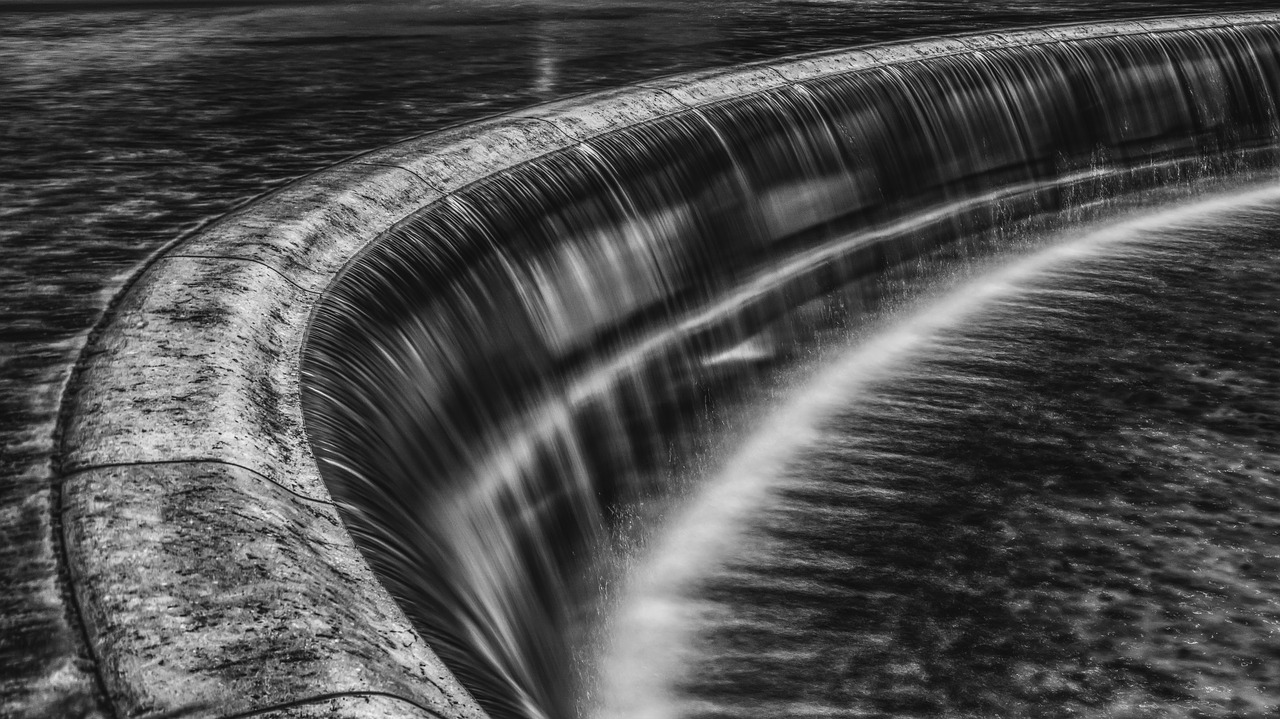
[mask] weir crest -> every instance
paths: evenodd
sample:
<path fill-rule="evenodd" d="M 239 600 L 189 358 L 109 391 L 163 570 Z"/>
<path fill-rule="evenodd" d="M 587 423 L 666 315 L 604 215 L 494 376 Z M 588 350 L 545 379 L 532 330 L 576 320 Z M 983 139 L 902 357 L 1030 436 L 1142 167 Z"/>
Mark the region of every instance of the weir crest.
<path fill-rule="evenodd" d="M 857 281 L 1018 220 L 1162 184 L 1271 167 L 1280 119 L 1280 13 L 1035 28 L 869 47 L 666 78 L 512 113 L 368 152 L 268 195 L 153 258 L 115 302 L 82 357 L 63 404 L 60 509 L 69 575 L 92 654 L 119 716 L 483 716 L 562 716 L 575 710 L 575 617 L 595 588 L 581 576 L 597 545 L 616 532 L 617 508 L 664 495 L 660 480 L 709 421 L 706 408 L 839 322 L 823 298 L 856 296 Z"/>

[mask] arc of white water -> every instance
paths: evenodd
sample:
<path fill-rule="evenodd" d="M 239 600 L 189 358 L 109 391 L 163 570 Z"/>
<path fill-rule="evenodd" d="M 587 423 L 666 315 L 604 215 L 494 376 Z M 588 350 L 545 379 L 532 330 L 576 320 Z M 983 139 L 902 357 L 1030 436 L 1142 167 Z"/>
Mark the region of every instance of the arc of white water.
<path fill-rule="evenodd" d="M 1280 185 L 1271 185 L 1212 197 L 1072 233 L 1046 249 L 998 267 L 966 283 L 831 362 L 766 419 L 665 528 L 628 582 L 628 587 L 609 625 L 611 644 L 603 653 L 598 695 L 603 703 L 595 714 L 606 719 L 667 719 L 679 715 L 679 707 L 669 687 L 682 668 L 681 641 L 700 613 L 698 606 L 684 595 L 687 588 L 729 554 L 740 540 L 742 521 L 762 505 L 781 482 L 787 462 L 819 439 L 821 422 L 845 406 L 869 382 L 892 372 L 940 331 L 961 321 L 992 301 L 1025 290 L 1028 280 L 1062 265 L 1150 238 L 1153 230 L 1202 225 L 1222 215 L 1249 207 L 1280 203 Z"/>

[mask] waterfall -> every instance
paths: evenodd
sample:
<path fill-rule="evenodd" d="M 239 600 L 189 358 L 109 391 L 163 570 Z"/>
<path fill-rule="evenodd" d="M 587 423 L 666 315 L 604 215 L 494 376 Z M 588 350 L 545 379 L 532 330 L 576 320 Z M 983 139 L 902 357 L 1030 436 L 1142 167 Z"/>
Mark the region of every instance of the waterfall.
<path fill-rule="evenodd" d="M 1280 30 L 1262 25 L 1077 39 L 916 58 L 816 77 L 702 106 L 591 138 L 463 188 L 399 224 L 351 266 L 327 292 L 313 322 L 303 369 L 308 429 L 325 478 L 359 547 L 436 651 L 494 717 L 569 717 L 587 710 L 600 614 L 608 612 L 614 580 L 609 559 L 644 539 L 643 524 L 689 492 L 690 467 L 779 377 L 833 337 L 844 336 L 883 301 L 885 273 L 912 266 L 919 275 L 944 272 L 951 257 L 998 251 L 1011 228 L 1048 229 L 1143 192 L 1272 166 L 1280 111 Z"/>
<path fill-rule="evenodd" d="M 992 455 L 1010 451 L 1010 444 L 1040 444 L 1021 468 L 973 478 L 980 491 L 967 491 L 961 474 L 982 458 L 982 450 L 964 444 L 974 432 L 966 423 L 1008 419 L 972 408 L 961 398 L 999 404 L 1026 392 L 997 390 L 1000 376 L 1013 380 L 1025 359 L 1018 345 L 1026 334 L 1065 332 L 1043 314 L 1067 314 L 1066 331 L 1100 332 L 1079 319 L 1117 297 L 1115 278 L 1173 262 L 1193 266 L 1197 252 L 1221 251 L 1221 238 L 1237 244 L 1273 239 L 1280 185 L 1271 184 L 1161 207 L 1097 226 L 1071 227 L 1040 249 L 979 272 L 902 313 L 891 324 L 836 356 L 787 395 L 681 507 L 633 575 L 621 606 L 610 616 L 612 644 L 601 658 L 601 716 L 656 719 L 692 715 L 774 716 L 886 712 L 912 691 L 961 696 L 917 701 L 917 712 L 948 715 L 929 704 L 954 707 L 967 699 L 981 715 L 1028 715 L 1030 709 L 966 697 L 952 687 L 959 668 L 981 674 L 988 664 L 1009 662 L 1001 645 L 1037 632 L 1014 627 L 975 586 L 990 585 L 993 595 L 1011 591 L 967 552 L 957 554 L 976 565 L 963 577 L 942 567 L 912 567 L 923 559 L 947 564 L 948 543 L 937 542 L 941 558 L 913 546 L 969 524 L 999 524 L 1010 520 L 999 499 L 977 512 L 963 505 L 994 491 L 1009 492 L 1009 474 L 1031 470 L 1044 506 L 1086 489 L 1047 490 L 1056 478 L 1078 486 L 1098 481 L 1049 469 L 1060 433 L 1014 431 L 1011 438 L 991 437 Z M 914 608 L 921 625 L 948 613 L 968 615 L 952 632 L 987 635 L 987 646 L 966 636 L 976 669 L 951 659 L 945 640 L 911 641 L 901 625 Z M 934 446 L 949 434 L 959 434 L 960 456 L 947 457 Z M 998 552 L 1002 536 L 980 530 L 980 551 Z M 1079 698 L 1063 691 L 1046 703 L 1062 714 Z M 1018 694 L 1015 678 L 997 672 L 996 693 Z M 941 497 L 953 519 L 922 522 Z M 859 671 L 831 670 L 832 656 L 850 656 Z M 1108 292 L 1059 286 L 1091 277 Z M 923 603 L 914 595 L 931 590 L 961 597 Z M 872 684 L 879 680 L 882 691 L 850 691 L 831 684 Z M 1034 657 L 1043 668 L 1063 662 L 1063 653 Z M 1119 586 L 1136 578 L 1115 572 L 1103 581 Z M 904 680 L 884 679 L 904 667 L 916 669 Z M 1248 494 L 1258 481 L 1251 478 L 1231 489 Z M 979 343 L 962 335 L 976 331 L 986 336 Z M 1157 525 L 1162 514 L 1153 511 L 1146 521 Z M 1107 488 L 1121 496 L 1133 487 Z M 1053 624 L 1053 616 L 1028 621 Z M 1250 262 L 1244 251 L 1231 259 Z"/>

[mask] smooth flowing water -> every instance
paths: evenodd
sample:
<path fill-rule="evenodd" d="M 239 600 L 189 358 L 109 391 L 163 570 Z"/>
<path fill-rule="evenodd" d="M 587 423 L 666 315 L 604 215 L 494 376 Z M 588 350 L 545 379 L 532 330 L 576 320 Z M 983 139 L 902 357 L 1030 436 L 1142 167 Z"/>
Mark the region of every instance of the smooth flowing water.
<path fill-rule="evenodd" d="M 1116 419 L 1083 390 L 1091 376 L 1103 398 L 1143 383 L 1124 371 L 1159 371 L 1175 360 L 1141 349 L 1121 370 L 1108 353 L 1120 341 L 1167 347 L 1145 317 L 1119 310 L 1170 288 L 1132 284 L 1166 263 L 1206 282 L 1188 309 L 1214 296 L 1233 317 L 1255 299 L 1212 290 L 1234 276 L 1213 247 L 1264 255 L 1267 195 L 1189 206 L 1045 250 L 1057 232 L 1145 206 L 1197 202 L 1199 192 L 1274 171 L 1280 112 L 1280 35 L 1274 27 L 1256 26 L 992 49 L 809 80 L 597 137 L 469 186 L 398 225 L 329 289 L 315 318 L 304 368 L 309 432 L 327 482 L 360 548 L 432 645 L 494 717 L 641 716 L 976 715 L 1269 711 L 1277 690 L 1264 664 L 1221 669 L 1222 682 L 1192 686 L 1201 665 L 1165 662 L 1174 645 L 1144 639 L 1152 616 L 1183 611 L 1175 600 L 1195 557 L 1171 548 L 1175 569 L 1152 579 L 1125 548 L 1084 581 L 1075 576 L 1089 532 L 1125 519 L 1133 500 L 1124 486 L 1092 475 L 1131 472 Z M 1168 580 L 1170 586 L 1106 601 L 1129 635 L 1082 618 L 1097 587 Z M 933 313 L 892 315 L 895 307 L 1013 254 L 1022 258 L 956 288 Z M 1179 222 L 1204 216 L 1219 224 L 1232 208 L 1257 216 L 1195 244 Z M 1070 494 L 1056 534 L 1035 518 L 1058 492 Z M 1242 343 L 1267 342 L 1271 325 L 1241 317 Z M 1045 279 L 1053 269 L 1095 278 L 1098 285 L 1059 287 Z M 832 359 L 832 350 L 859 334 L 873 338 L 853 359 Z M 1154 507 L 1148 530 L 1180 514 Z M 1062 337 L 1096 333 L 1097 343 L 1077 347 Z M 1125 408 L 1149 391 L 1136 389 L 1116 400 Z M 1259 618 L 1253 639 L 1265 643 L 1270 624 Z M 1052 354 L 1077 374 L 1054 370 Z"/>
<path fill-rule="evenodd" d="M 1279 398 L 1274 344 L 1280 318 L 1275 247 L 1280 238 L 1280 188 L 1272 187 L 1184 204 L 1067 237 L 962 282 L 916 309 L 898 311 L 884 326 L 790 393 L 666 529 L 637 575 L 614 624 L 602 697 L 608 716 L 1266 716 L 1280 702 L 1280 674 L 1274 669 L 1278 508 L 1276 421 Z"/>
<path fill-rule="evenodd" d="M 998 3 L 905 1 L 793 2 L 782 0 L 448 0 L 440 2 L 287 3 L 59 1 L 0 0 L 0 272 L 0 538 L 0 715 L 80 715 L 98 704 L 58 578 L 50 503 L 55 422 L 63 386 L 91 328 L 139 263 L 166 244 L 265 191 L 351 155 L 395 140 L 525 105 L 669 73 L 812 50 L 970 29 L 1165 13 L 1268 8 L 1261 0 L 1225 0 L 1209 8 L 1179 0 L 1051 3 L 1016 0 Z"/>
<path fill-rule="evenodd" d="M 0 715 L 85 715 L 100 706 L 59 577 L 50 500 L 55 425 L 61 392 L 87 334 L 138 264 L 167 243 L 263 192 L 349 155 L 401 138 L 525 105 L 673 72 L 875 41 L 1042 23 L 1205 11 L 1269 9 L 1272 3 L 1244 0 L 1204 3 L 1157 1 L 1002 2 L 711 0 L 305 3 L 262 6 L 232 3 L 0 2 L 0 255 L 0 538 Z M 768 376 L 775 366 L 810 353 L 810 338 L 853 317 L 881 291 L 861 286 L 809 307 L 810 320 L 777 325 L 735 345 L 720 334 L 692 373 L 651 375 L 615 401 L 626 410 L 609 410 L 583 443 L 608 448 L 638 424 L 662 430 L 630 440 L 660 491 L 642 506 L 633 501 L 609 504 L 617 515 L 592 526 L 610 536 L 607 547 L 633 541 L 624 529 L 671 492 L 706 445 L 738 420 L 717 409 L 747 384 L 742 374 Z M 661 310 L 610 331 L 612 319 L 666 291 L 636 254 L 600 263 L 595 251 L 564 255 L 556 271 L 611 267 L 563 306 L 601 306 L 566 310 L 557 334 L 587 365 L 596 351 L 661 325 Z M 519 699 L 515 705 L 567 706 L 587 691 L 564 677 L 589 673 L 598 620 L 544 624 L 583 634 L 548 643 L 553 657 L 521 685 L 568 687 L 556 698 Z M 804 224 L 803 212 L 788 219 L 787 198 L 808 198 L 805 210 L 831 217 L 841 189 L 804 185 L 763 196 L 777 230 Z M 612 587 L 585 568 L 587 578 L 566 607 L 605 607 Z M 498 323 L 494 332 L 511 332 L 508 355 L 530 353 L 520 331 Z M 506 707 L 518 693 L 503 679 L 486 702 Z M 585 563 L 553 555 L 554 577 Z M 504 388 L 530 387 L 497 372 L 491 384 Z M 750 327 L 777 312 L 756 304 Z M 647 230 L 614 232 L 628 247 Z M 751 165 L 747 142 L 734 150 L 742 167 Z M 655 190 L 650 205 L 662 205 L 675 190 Z M 934 226 L 920 250 L 949 233 Z M 607 160 L 626 170 L 622 146 Z M 487 617 L 508 612 L 479 601 Z M 676 213 L 661 221 L 673 227 L 688 220 Z M 640 400 L 653 391 L 679 400 Z M 581 327 L 598 333 L 590 339 L 574 338 Z M 817 235 L 793 245 L 817 248 Z M 610 298 L 621 276 L 627 291 Z M 469 656 L 477 651 L 471 642 L 456 652 Z M 690 142 L 711 142 L 703 129 Z M 1095 183 L 1082 196 L 1105 194 Z"/>

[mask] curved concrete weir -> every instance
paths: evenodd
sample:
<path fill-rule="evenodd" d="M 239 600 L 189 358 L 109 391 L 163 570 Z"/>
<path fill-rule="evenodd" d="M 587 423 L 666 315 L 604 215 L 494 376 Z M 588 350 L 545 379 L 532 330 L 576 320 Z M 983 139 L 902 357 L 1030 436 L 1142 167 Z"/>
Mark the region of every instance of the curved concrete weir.
<path fill-rule="evenodd" d="M 484 179 L 624 129 L 695 113 L 728 99 L 778 91 L 831 77 L 994 50 L 1168 33 L 1220 33 L 1280 22 L 1280 12 L 1038 29 L 937 39 L 816 55 L 668 78 L 534 108 L 389 146 L 319 172 L 245 207 L 155 258 L 115 302 L 83 356 L 63 404 L 60 507 L 67 566 L 87 636 L 110 700 L 118 716 L 330 716 L 477 717 L 483 713 L 414 629 L 353 544 L 321 477 L 304 427 L 300 370 L 311 313 L 345 268 L 400 224 Z"/>

